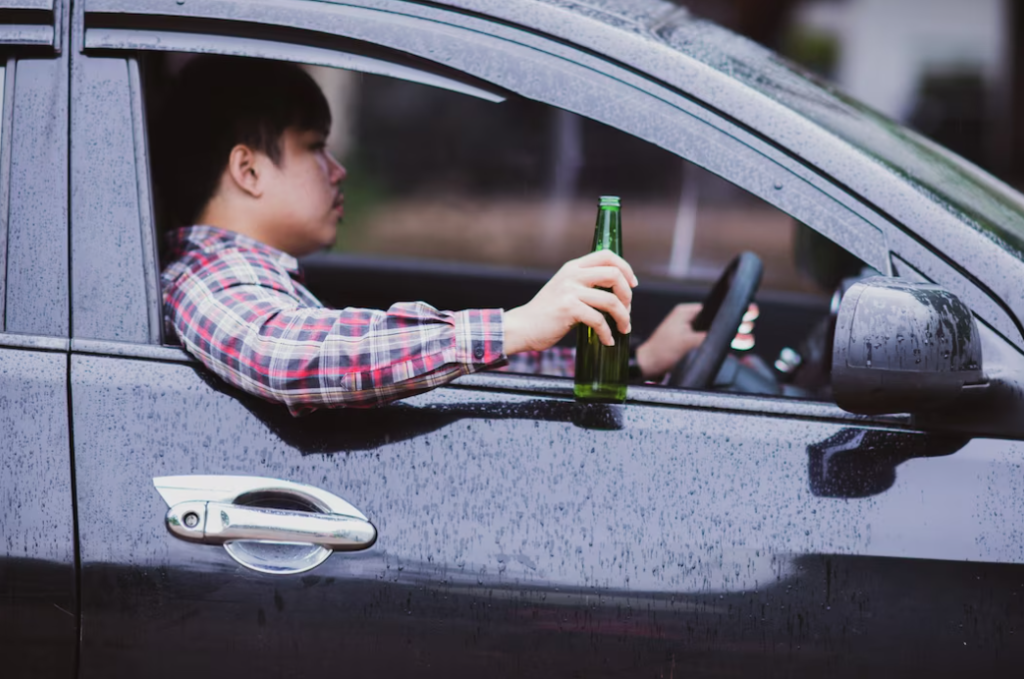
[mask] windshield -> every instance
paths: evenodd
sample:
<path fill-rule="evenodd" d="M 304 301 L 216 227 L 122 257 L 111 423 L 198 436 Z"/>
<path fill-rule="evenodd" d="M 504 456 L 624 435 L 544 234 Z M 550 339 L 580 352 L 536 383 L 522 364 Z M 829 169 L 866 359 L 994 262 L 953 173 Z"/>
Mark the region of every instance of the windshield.
<path fill-rule="evenodd" d="M 968 162 L 837 91 L 834 87 L 758 45 L 708 22 L 696 20 L 685 20 L 659 29 L 659 36 L 675 48 L 760 92 L 821 126 L 888 168 L 964 222 L 983 233 L 1020 259 L 1024 259 L 1024 199 L 1015 191 Z"/>

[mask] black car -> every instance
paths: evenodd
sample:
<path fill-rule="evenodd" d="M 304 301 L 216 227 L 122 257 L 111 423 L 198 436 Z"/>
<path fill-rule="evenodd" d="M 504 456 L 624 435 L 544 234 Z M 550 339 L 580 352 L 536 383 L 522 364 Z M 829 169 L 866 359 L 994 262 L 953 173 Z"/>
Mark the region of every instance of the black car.
<path fill-rule="evenodd" d="M 0 673 L 1 677 L 526 676 L 906 676 L 1019 675 L 1024 656 L 1024 209 L 1021 196 L 976 168 L 853 102 L 760 47 L 659 0 L 0 0 L 0 42 L 4 50 L 0 178 Z M 837 298 L 761 293 L 761 360 L 725 354 L 759 278 L 759 264 L 745 255 L 725 274 L 702 375 L 684 365 L 672 385 L 632 385 L 625 406 L 575 404 L 570 379 L 487 372 L 381 409 L 322 411 L 300 418 L 224 386 L 172 341 L 162 327 L 158 228 L 163 214 L 151 188 L 146 134 L 169 58 L 199 52 L 279 59 L 339 68 L 458 94 L 487 116 L 544 104 L 704 169 L 818 233 L 869 271 L 835 284 Z M 331 304 L 375 305 L 420 298 L 448 309 L 525 302 L 545 277 L 522 269 L 349 254 L 323 253 L 307 262 L 311 289 Z M 666 280 L 637 288 L 634 326 L 648 333 L 666 309 L 710 289 Z"/>

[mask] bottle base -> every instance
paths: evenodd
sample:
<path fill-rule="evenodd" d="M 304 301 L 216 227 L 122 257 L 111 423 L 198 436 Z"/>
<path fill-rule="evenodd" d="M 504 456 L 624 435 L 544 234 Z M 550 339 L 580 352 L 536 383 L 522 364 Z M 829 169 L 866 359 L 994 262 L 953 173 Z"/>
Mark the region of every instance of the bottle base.
<path fill-rule="evenodd" d="M 574 393 L 576 401 L 590 403 L 617 404 L 623 404 L 626 400 L 627 390 L 626 386 L 616 387 L 595 388 L 590 385 L 583 385 L 577 384 L 574 388 Z"/>

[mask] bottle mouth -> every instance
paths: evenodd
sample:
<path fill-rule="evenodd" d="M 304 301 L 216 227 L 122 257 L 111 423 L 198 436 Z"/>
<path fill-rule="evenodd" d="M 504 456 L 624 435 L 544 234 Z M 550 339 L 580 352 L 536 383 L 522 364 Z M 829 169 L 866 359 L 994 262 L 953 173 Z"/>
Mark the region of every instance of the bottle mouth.
<path fill-rule="evenodd" d="M 601 196 L 599 199 L 599 207 L 620 207 L 620 196 Z"/>

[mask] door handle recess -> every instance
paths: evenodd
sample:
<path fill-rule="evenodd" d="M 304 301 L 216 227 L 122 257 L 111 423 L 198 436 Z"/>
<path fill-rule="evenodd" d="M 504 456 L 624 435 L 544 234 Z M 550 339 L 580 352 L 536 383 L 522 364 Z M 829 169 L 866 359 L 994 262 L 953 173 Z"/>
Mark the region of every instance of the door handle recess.
<path fill-rule="evenodd" d="M 243 566 L 266 573 L 281 574 L 299 573 L 320 565 L 334 551 L 355 551 L 370 548 L 378 538 L 376 529 L 358 509 L 337 496 L 315 487 L 277 479 L 242 476 L 158 476 L 152 482 L 169 507 L 165 520 L 168 531 L 176 537 L 191 542 L 223 546 L 230 556 Z"/>
<path fill-rule="evenodd" d="M 172 534 L 186 540 L 210 544 L 221 544 L 236 540 L 254 540 L 287 543 L 314 544 L 336 551 L 353 551 L 368 548 L 376 540 L 376 530 L 368 521 L 354 517 L 238 505 L 219 502 L 190 501 L 177 504 L 169 509 L 166 519 L 168 528 Z"/>

